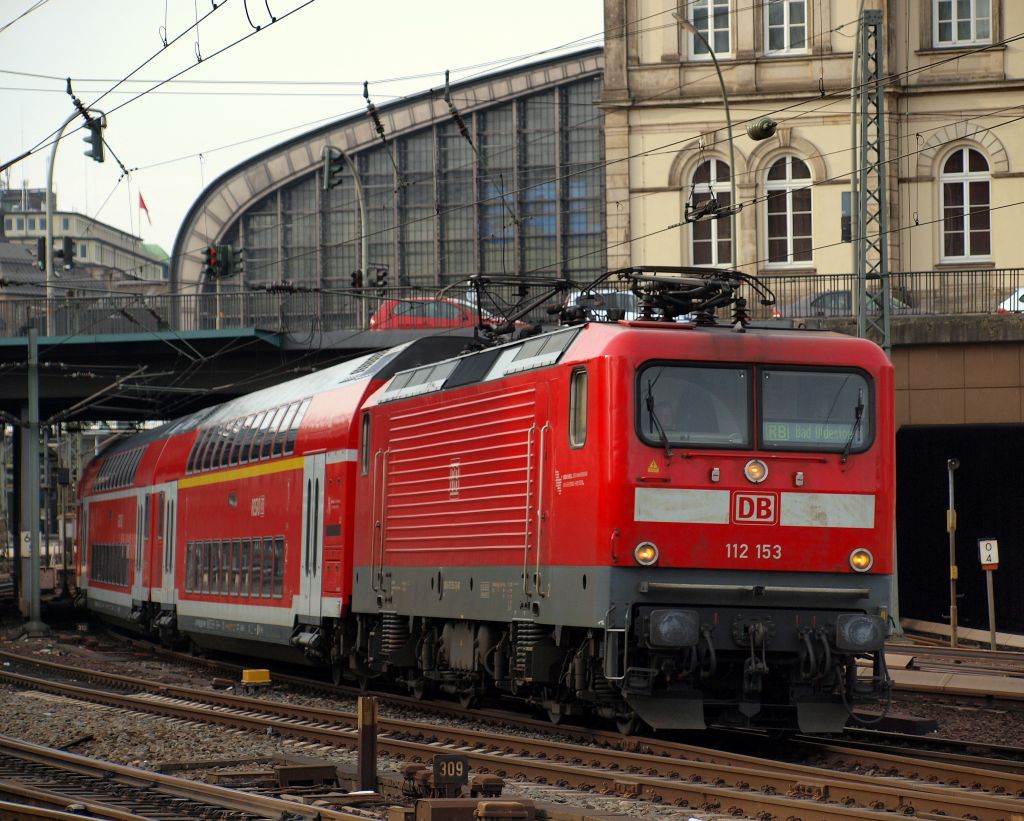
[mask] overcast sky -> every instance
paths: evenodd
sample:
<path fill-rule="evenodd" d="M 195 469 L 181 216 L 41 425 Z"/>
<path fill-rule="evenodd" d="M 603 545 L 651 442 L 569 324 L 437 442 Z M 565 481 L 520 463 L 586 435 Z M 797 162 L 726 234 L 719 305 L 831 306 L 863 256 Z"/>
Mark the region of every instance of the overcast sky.
<path fill-rule="evenodd" d="M 73 132 L 81 118 L 69 125 L 55 155 L 54 185 L 60 209 L 78 211 L 162 245 L 169 254 L 182 219 L 203 188 L 224 171 L 264 149 L 321 124 L 364 109 L 362 81 L 370 80 L 370 98 L 378 104 L 443 85 L 445 69 L 451 69 L 453 81 L 602 43 L 602 0 L 517 0 L 513 2 L 386 0 L 355 2 L 317 0 L 223 0 L 214 11 L 210 0 L 0 0 L 0 165 L 33 148 L 35 152 L 2 174 L 10 188 L 44 188 L 52 135 L 75 108 L 65 89 L 66 76 L 83 104 L 109 112 L 105 140 L 130 173 L 126 178 L 109 151 L 103 165 L 85 157 L 84 131 Z M 180 77 L 134 100 L 139 94 L 186 69 Z M 153 225 L 137 207 L 142 194 Z"/>

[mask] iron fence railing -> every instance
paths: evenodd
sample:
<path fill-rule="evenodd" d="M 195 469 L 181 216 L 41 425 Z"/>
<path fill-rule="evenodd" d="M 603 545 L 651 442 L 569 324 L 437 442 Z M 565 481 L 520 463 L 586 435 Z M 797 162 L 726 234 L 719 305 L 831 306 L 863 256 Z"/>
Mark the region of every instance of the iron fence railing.
<path fill-rule="evenodd" d="M 55 299 L 0 298 L 0 337 L 23 336 L 31 324 L 42 334 L 61 336 L 117 334 L 162 331 L 186 332 L 203 330 L 252 328 L 279 333 L 375 329 L 386 303 L 433 300 L 437 294 L 407 288 L 337 292 L 241 291 L 184 295 L 74 297 Z M 1024 310 L 1024 268 L 901 272 L 891 274 L 892 316 L 985 314 L 998 312 L 1003 304 L 1013 311 Z M 829 275 L 769 275 L 758 277 L 777 297 L 774 305 L 762 305 L 758 296 L 742 288 L 752 318 L 853 317 L 857 278 L 850 274 Z M 515 285 L 492 288 L 483 307 L 492 320 L 508 315 L 524 296 Z M 449 291 L 443 298 L 475 315 L 475 294 Z M 556 321 L 544 304 L 523 319 L 548 325 Z M 579 289 L 551 298 L 551 305 L 579 296 Z M 621 290 L 624 284 L 608 281 L 600 286 L 602 290 Z M 441 327 L 441 322 L 426 321 L 426 327 Z"/>
<path fill-rule="evenodd" d="M 1024 287 L 1024 268 L 897 272 L 890 275 L 891 296 L 890 311 L 893 317 L 912 315 L 956 315 L 994 313 Z M 755 318 L 795 318 L 820 316 L 853 317 L 857 280 L 853 274 L 806 276 L 762 276 L 758 279 L 775 293 L 776 305 L 763 307 L 752 295 L 747 295 L 750 311 Z M 868 281 L 868 291 L 876 290 L 879 284 Z"/>

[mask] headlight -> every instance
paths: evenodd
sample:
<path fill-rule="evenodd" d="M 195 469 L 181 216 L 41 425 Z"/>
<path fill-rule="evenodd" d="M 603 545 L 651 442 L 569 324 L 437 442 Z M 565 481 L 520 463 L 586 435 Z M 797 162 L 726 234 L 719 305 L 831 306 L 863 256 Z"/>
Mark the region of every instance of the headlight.
<path fill-rule="evenodd" d="M 698 643 L 700 636 L 700 622 L 697 611 L 678 609 L 659 609 L 650 612 L 649 640 L 652 647 L 667 648 L 693 647 Z"/>
<path fill-rule="evenodd" d="M 857 548 L 850 554 L 849 563 L 852 569 L 857 572 L 865 572 L 871 569 L 873 565 L 873 556 L 871 552 L 864 548 Z"/>
<path fill-rule="evenodd" d="M 650 542 L 642 542 L 634 548 L 634 557 L 637 563 L 644 566 L 649 566 L 654 564 L 658 561 L 659 553 L 657 546 Z"/>
<path fill-rule="evenodd" d="M 758 459 L 748 461 L 744 468 L 744 473 L 747 479 L 753 483 L 761 483 L 767 478 L 768 470 L 766 463 Z"/>
<path fill-rule="evenodd" d="M 836 630 L 836 647 L 843 651 L 864 652 L 878 650 L 884 645 L 885 637 L 885 624 L 879 616 L 860 614 L 843 614 L 837 617 Z"/>

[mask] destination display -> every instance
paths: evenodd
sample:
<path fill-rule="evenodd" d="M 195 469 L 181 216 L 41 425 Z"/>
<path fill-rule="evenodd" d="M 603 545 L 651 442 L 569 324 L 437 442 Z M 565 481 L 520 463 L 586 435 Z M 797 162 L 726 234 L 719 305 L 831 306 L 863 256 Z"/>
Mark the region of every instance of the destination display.
<path fill-rule="evenodd" d="M 854 422 L 843 422 L 765 421 L 764 426 L 764 438 L 766 442 L 779 443 L 783 442 L 795 444 L 827 444 L 844 445 L 849 441 Z M 864 427 L 862 423 L 858 428 L 852 444 L 856 447 L 864 442 Z"/>

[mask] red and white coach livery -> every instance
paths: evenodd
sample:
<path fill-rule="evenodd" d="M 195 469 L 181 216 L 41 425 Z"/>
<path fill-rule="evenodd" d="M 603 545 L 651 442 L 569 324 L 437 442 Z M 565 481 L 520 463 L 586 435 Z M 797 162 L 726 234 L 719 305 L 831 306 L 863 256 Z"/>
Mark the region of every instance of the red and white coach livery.
<path fill-rule="evenodd" d="M 487 693 L 513 695 L 540 706 L 554 719 L 587 712 L 616 719 L 625 730 L 642 720 L 656 728 L 695 728 L 713 722 L 816 731 L 839 730 L 855 705 L 881 698 L 889 686 L 883 658 L 893 563 L 894 475 L 893 369 L 877 345 L 837 334 L 712 324 L 698 297 L 666 302 L 662 281 L 630 272 L 633 289 L 647 300 L 640 321 L 589 322 L 456 356 L 457 340 L 424 340 L 337 366 L 117 442 L 94 460 L 83 481 L 79 580 L 91 609 L 172 639 L 182 633 L 198 645 L 308 658 L 345 677 L 401 683 L 415 693 L 445 692 L 469 701 Z M 679 306 L 697 311 L 681 323 Z"/>

